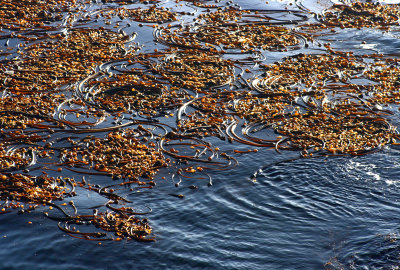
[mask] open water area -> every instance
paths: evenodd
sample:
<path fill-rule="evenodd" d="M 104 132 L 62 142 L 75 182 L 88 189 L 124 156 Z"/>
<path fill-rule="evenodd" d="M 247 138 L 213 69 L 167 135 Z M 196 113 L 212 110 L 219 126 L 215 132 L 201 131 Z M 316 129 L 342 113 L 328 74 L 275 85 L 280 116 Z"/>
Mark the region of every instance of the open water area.
<path fill-rule="evenodd" d="M 10 209 L 0 215 L 0 269 L 400 269 L 400 147 L 395 143 L 379 144 L 374 151 L 345 153 L 327 151 L 307 156 L 301 150 L 279 149 L 278 140 L 273 147 L 261 147 L 259 141 L 253 146 L 243 139 L 231 140 L 206 135 L 198 137 L 197 144 L 185 137 L 173 147 L 189 154 L 186 146 L 198 147 L 206 157 L 210 152 L 227 153 L 230 157 L 216 159 L 228 165 L 220 166 L 200 162 L 201 154 L 191 158 L 174 158 L 175 152 L 169 148 L 162 154 L 171 159 L 169 165 L 160 168 L 152 177 L 153 188 L 117 187 L 117 194 L 130 201 L 125 204 L 140 212 L 149 212 L 139 218 L 146 218 L 152 230 L 150 242 L 121 239 L 117 241 L 98 241 L 81 239 L 80 235 L 63 231 L 64 221 L 49 219 L 46 215 L 64 217 L 54 206 L 42 205 L 29 213 L 18 214 L 18 210 Z M 389 29 L 371 28 L 339 28 L 317 30 L 309 28 L 295 28 L 310 23 L 318 23 L 316 17 L 336 3 L 329 1 L 294 1 L 222 0 L 197 2 L 222 8 L 228 7 L 255 12 L 252 22 L 267 14 L 274 25 L 296 29 L 297 33 L 306 33 L 300 43 L 285 50 L 268 49 L 247 53 L 232 49 L 221 58 L 236 61 L 235 76 L 242 71 L 243 78 L 250 81 L 263 74 L 259 65 L 272 64 L 288 57 L 300 54 L 323 54 L 328 50 L 352 52 L 356 55 L 377 54 L 399 57 L 400 41 L 399 25 Z M 198 15 L 217 11 L 216 7 L 200 7 L 189 1 L 162 1 L 151 3 L 136 1 L 129 3 L 106 1 L 81 3 L 71 15 L 75 20 L 64 20 L 61 27 L 51 33 L 66 32 L 73 28 L 104 28 L 123 32 L 133 38 L 131 46 L 137 48 L 137 53 L 159 52 L 171 48 L 172 53 L 178 49 L 167 43 L 158 27 L 177 29 L 193 24 Z M 40 175 L 44 171 L 51 176 L 71 177 L 77 182 L 83 180 L 99 187 L 106 187 L 123 182 L 90 169 L 78 174 L 84 169 L 55 163 L 57 154 L 50 158 L 38 159 L 32 166 L 6 172 Z M 88 126 L 84 128 L 106 128 L 107 132 L 88 133 L 50 133 L 55 152 L 70 148 L 69 140 L 56 140 L 70 135 L 75 141 L 89 134 L 105 138 L 109 128 L 135 121 L 150 121 L 140 124 L 161 138 L 165 131 L 138 112 L 134 113 L 125 112 L 121 114 L 109 114 L 95 127 Z M 67 205 L 71 200 L 80 215 L 91 215 L 95 209 L 109 211 L 105 206 L 111 197 L 78 184 L 74 195 L 55 204 L 66 202 L 65 211 L 71 213 L 73 209 Z M 106 11 L 123 7 L 129 9 L 148 8 L 152 6 L 178 12 L 177 20 L 160 23 L 139 22 L 125 16 L 107 15 Z M 179 132 L 174 129 L 178 120 L 196 109 L 187 104 L 182 114 L 182 106 L 191 99 L 184 97 L 179 105 L 163 112 L 163 116 L 152 117 L 165 126 L 166 133 Z M 94 78 L 89 76 L 74 83 L 65 89 L 65 96 L 86 99 L 98 85 L 88 83 Z M 3 29 L 0 49 L 11 53 L 0 55 L 2 65 L 17 55 L 17 45 L 22 41 Z M 394 102 L 376 105 L 377 110 L 391 112 L 384 116 L 393 128 L 399 127 L 399 106 Z M 124 60 L 97 64 L 93 71 L 115 73 L 128 63 Z M 71 115 L 62 118 L 73 122 L 80 121 L 74 110 L 91 104 L 76 103 L 69 106 L 62 104 Z M 221 86 L 221 91 L 244 91 L 246 83 Z M 89 225 L 75 225 L 83 231 L 94 232 L 100 229 Z M 270 130 L 262 138 L 279 135 Z M 237 124 L 237 128 L 246 126 L 242 117 Z M 225 132 L 235 138 L 229 125 Z M 188 89 L 189 95 L 204 94 Z M 157 148 L 164 140 L 160 139 L 156 142 Z M 129 124 L 134 129 L 139 125 Z M 191 174 L 192 167 L 198 170 Z"/>

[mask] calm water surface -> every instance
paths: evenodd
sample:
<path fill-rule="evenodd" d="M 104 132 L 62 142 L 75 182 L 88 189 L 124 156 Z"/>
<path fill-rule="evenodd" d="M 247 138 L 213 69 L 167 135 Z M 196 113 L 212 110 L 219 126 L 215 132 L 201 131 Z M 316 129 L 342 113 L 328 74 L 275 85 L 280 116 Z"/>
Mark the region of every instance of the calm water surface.
<path fill-rule="evenodd" d="M 278 153 L 273 150 L 261 149 L 257 154 L 245 154 L 238 157 L 239 165 L 231 170 L 212 172 L 213 186 L 208 188 L 206 180 L 186 179 L 179 189 L 174 186 L 174 181 L 167 170 L 159 172 L 156 188 L 151 191 L 132 194 L 128 197 L 139 208 L 149 206 L 154 210 L 148 217 L 157 238 L 156 243 L 116 242 L 99 244 L 72 238 L 57 229 L 55 222 L 46 219 L 40 210 L 28 215 L 6 214 L 0 216 L 0 269 L 244 269 L 375 269 L 395 269 L 400 263 L 400 243 L 397 239 L 400 227 L 400 151 L 389 147 L 376 154 L 357 157 L 338 157 L 301 159 L 298 153 Z M 344 30 L 328 38 L 336 40 L 333 44 L 333 48 L 353 50 L 362 49 L 360 41 L 367 41 L 369 48 L 385 53 L 398 53 L 400 45 L 397 33 L 385 33 L 375 30 Z M 90 214 L 90 207 L 104 203 L 105 199 L 83 190 L 74 201 Z M 286 2 L 270 1 L 268 5 L 263 1 L 247 0 L 233 1 L 244 8 L 285 8 Z M 147 46 L 154 46 L 150 30 L 133 25 L 130 30 L 138 32 L 137 43 Z M 330 1 L 310 1 L 302 1 L 303 6 L 313 11 L 319 11 L 332 5 Z M 265 53 L 267 59 L 279 59 L 283 56 L 296 53 Z M 110 180 L 92 176 L 86 179 L 93 183 L 105 184 Z M 215 145 L 232 150 L 242 147 L 215 141 Z M 169 193 L 181 193 L 185 195 L 184 199 L 173 197 Z M 191 190 L 186 187 L 192 184 L 199 186 L 199 190 Z M 393 116 L 393 122 L 398 123 L 398 113 Z M 166 1 L 165 5 L 174 6 L 173 2 Z M 250 177 L 256 173 L 256 180 Z M 161 176 L 166 176 L 166 180 L 161 180 Z"/>

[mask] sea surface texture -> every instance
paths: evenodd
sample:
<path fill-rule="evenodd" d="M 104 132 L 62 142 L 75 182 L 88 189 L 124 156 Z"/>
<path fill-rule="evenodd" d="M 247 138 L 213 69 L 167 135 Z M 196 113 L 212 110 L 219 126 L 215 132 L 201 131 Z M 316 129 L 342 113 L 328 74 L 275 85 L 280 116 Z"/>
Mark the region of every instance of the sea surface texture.
<path fill-rule="evenodd" d="M 274 1 L 243 0 L 223 1 L 162 1 L 95 1 L 79 2 L 73 11 L 62 12 L 62 19 L 45 24 L 58 27 L 26 35 L 27 29 L 1 30 L 0 58 L 4 83 L 10 83 L 8 76 L 21 76 L 7 67 L 13 57 L 24 57 L 19 51 L 43 42 L 47 39 L 29 40 L 46 32 L 66 37 L 78 29 L 107 29 L 130 37 L 127 47 L 120 44 L 105 52 L 104 60 L 94 60 L 85 67 L 89 72 L 65 73 L 67 86 L 53 85 L 65 94 L 52 115 L 58 122 L 49 121 L 53 134 L 36 122 L 25 127 L 2 128 L 1 140 L 8 141 L 9 131 L 22 130 L 28 135 L 31 129 L 47 140 L 50 157 L 31 149 L 23 155 L 31 160 L 17 169 L 1 167 L 4 179 L 18 173 L 34 176 L 68 177 L 77 183 L 73 194 L 51 204 L 41 203 L 28 213 L 9 207 L 2 188 L 4 212 L 0 214 L 0 269 L 296 269 L 397 269 L 400 265 L 400 150 L 397 133 L 399 125 L 399 61 L 385 62 L 387 58 L 398 59 L 400 46 L 399 18 L 389 25 L 358 25 L 329 21 L 324 16 L 337 7 L 336 12 L 348 2 L 320 0 Z M 100 139 L 92 145 L 99 149 L 113 138 L 120 139 L 127 134 L 116 132 L 131 127 L 134 138 L 163 156 L 164 160 L 152 163 L 158 169 L 138 176 L 146 184 L 117 186 L 131 177 L 117 170 L 110 174 L 100 165 L 72 163 L 73 156 L 67 152 L 91 146 L 92 135 Z M 73 224 L 66 215 L 92 215 L 96 213 L 115 213 L 110 207 L 130 207 L 139 213 L 136 218 L 145 219 L 151 229 L 149 235 L 130 238 L 107 231 L 109 242 L 76 232 L 104 232 L 91 224 Z M 328 68 L 325 74 L 307 77 L 312 71 L 290 73 L 281 67 L 291 59 L 298 61 L 305 55 L 332 55 L 311 70 Z M 117 74 L 137 76 L 149 90 L 131 95 L 126 103 L 106 103 L 111 95 L 120 101 L 118 91 L 124 93 L 129 89 L 119 83 L 107 84 Z M 249 45 L 245 30 L 261 36 L 259 29 L 239 28 L 243 20 L 269 27 L 273 39 L 288 31 L 278 44 L 267 40 Z M 155 22 L 123 12 L 137 8 L 167 10 L 176 14 Z M 221 17 L 216 24 L 206 15 L 227 10 L 247 12 L 242 19 Z M 19 141 L 15 140 L 2 148 L 18 154 L 18 149 L 41 145 L 42 141 Z M 307 131 L 337 123 L 345 123 L 350 117 L 353 122 L 327 128 L 338 136 L 329 138 L 320 134 L 305 135 Z M 211 71 L 195 68 L 205 63 L 198 60 L 186 70 L 179 69 L 194 56 L 209 57 Z M 367 141 L 351 146 L 349 142 L 365 139 L 361 130 L 354 139 L 350 133 L 355 126 L 371 130 Z M 325 119 L 310 126 L 305 122 L 289 122 L 300 115 L 313 115 L 318 119 Z M 2 99 L 12 96 L 17 90 L 10 85 L 2 89 Z M 162 95 L 160 89 L 166 93 L 161 102 L 152 107 L 140 101 L 157 99 Z M 242 103 L 257 95 L 260 101 L 242 110 Z M 352 57 L 353 66 L 337 62 L 339 57 Z M 394 85 L 397 92 L 387 94 L 383 89 Z M 80 123 L 75 127 L 67 124 L 62 130 L 57 123 Z M 145 55 L 140 62 L 129 62 L 140 54 Z M 107 59 L 111 52 L 116 55 L 122 51 L 118 59 Z M 273 104 L 256 112 L 260 104 Z M 149 70 L 146 80 L 141 77 L 145 68 Z M 100 156 L 103 152 L 92 147 L 93 153 Z M 317 25 L 323 23 L 332 23 L 326 29 Z M 141 155 L 144 164 L 150 150 Z M 294 131 L 293 123 L 299 123 L 300 129 Z M 208 117 L 216 117 L 214 122 L 204 121 Z M 395 4 L 389 0 L 376 5 Z M 349 16 L 365 16 L 362 11 Z M 326 114 L 334 120 L 326 124 Z M 385 69 L 394 71 L 382 76 Z M 120 109 L 130 103 L 128 111 Z M 131 151 L 129 146 L 118 151 Z M 84 119 L 96 125 L 82 123 Z M 97 116 L 95 110 L 105 112 Z M 56 206 L 65 210 L 65 216 Z"/>

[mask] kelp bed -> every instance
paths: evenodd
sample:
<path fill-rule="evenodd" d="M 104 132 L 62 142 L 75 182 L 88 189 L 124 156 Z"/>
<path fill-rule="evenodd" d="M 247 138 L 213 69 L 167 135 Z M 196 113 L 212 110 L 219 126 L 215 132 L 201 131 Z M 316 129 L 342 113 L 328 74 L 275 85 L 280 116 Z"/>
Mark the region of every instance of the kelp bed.
<path fill-rule="evenodd" d="M 0 183 L 1 213 L 41 211 L 49 218 L 58 222 L 58 227 L 68 235 L 81 239 L 98 241 L 130 239 L 153 242 L 155 238 L 146 216 L 152 209 L 141 211 L 134 208 L 134 194 L 144 189 L 153 189 L 160 180 L 157 173 L 161 170 L 173 180 L 176 187 L 189 178 L 205 181 L 208 187 L 212 186 L 212 171 L 229 170 L 239 164 L 235 157 L 256 152 L 263 147 L 274 149 L 277 153 L 296 150 L 304 158 L 338 155 L 363 155 L 382 150 L 385 145 L 397 145 L 399 137 L 393 117 L 400 101 L 400 61 L 397 57 L 366 51 L 339 51 L 319 41 L 342 28 L 374 28 L 380 31 L 395 31 L 399 25 L 399 6 L 357 2 L 347 5 L 335 5 L 319 14 L 314 14 L 298 1 L 284 9 L 241 9 L 229 1 L 104 1 L 100 4 L 88 1 L 26 1 L 6 0 L 0 8 L 0 39 L 4 45 L 0 51 L 0 129 Z M 105 204 L 80 210 L 72 199 L 80 193 L 95 193 L 107 200 Z M 137 27 L 152 34 L 156 45 L 148 45 L 152 41 L 135 43 Z M 279 61 L 271 62 L 269 55 L 284 52 L 286 56 Z M 103 186 L 96 182 L 96 177 L 109 177 L 110 183 Z M 181 199 L 185 196 L 172 191 L 171 195 Z M 184 184 L 189 188 L 198 189 L 195 185 Z M 46 205 L 53 211 L 44 211 Z M 89 175 L 92 183 L 85 179 Z"/>

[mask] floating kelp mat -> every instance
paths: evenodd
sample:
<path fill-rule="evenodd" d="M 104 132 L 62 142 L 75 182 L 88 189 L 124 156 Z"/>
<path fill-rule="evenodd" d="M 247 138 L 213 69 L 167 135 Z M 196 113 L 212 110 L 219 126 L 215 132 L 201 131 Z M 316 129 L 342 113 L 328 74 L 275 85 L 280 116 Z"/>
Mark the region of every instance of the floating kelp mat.
<path fill-rule="evenodd" d="M 202 183 L 200 188 L 213 188 L 213 174 L 242 166 L 240 158 L 266 148 L 276 155 L 293 152 L 300 158 L 317 158 L 337 156 L 359 156 L 379 152 L 388 147 L 398 148 L 399 139 L 396 117 L 400 100 L 400 58 L 373 50 L 333 46 L 336 33 L 344 28 L 371 29 L 387 34 L 399 27 L 399 5 L 362 2 L 334 4 L 318 13 L 312 11 L 301 1 L 295 1 L 280 8 L 269 8 L 268 2 L 257 9 L 247 9 L 229 1 L 49 1 L 26 1 L 6 0 L 0 8 L 0 183 L 1 213 L 42 211 L 63 233 L 79 239 L 95 241 L 119 241 L 124 239 L 151 242 L 158 239 L 146 215 L 157 210 L 135 204 L 135 193 L 151 192 L 157 194 L 157 182 L 171 181 L 170 200 L 187 196 L 175 189 L 183 186 L 196 191 L 200 187 L 190 182 Z M 103 202 L 89 211 L 78 201 L 81 193 L 96 194 Z"/>

